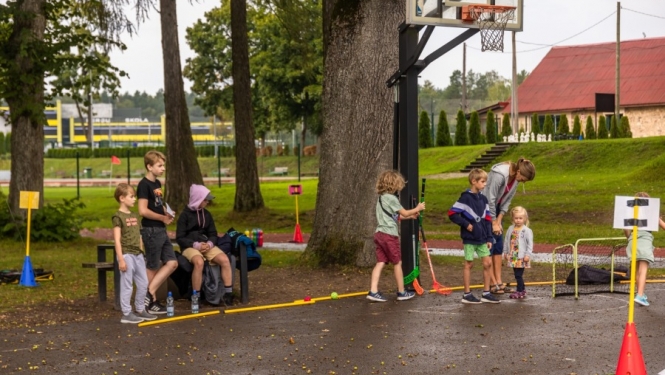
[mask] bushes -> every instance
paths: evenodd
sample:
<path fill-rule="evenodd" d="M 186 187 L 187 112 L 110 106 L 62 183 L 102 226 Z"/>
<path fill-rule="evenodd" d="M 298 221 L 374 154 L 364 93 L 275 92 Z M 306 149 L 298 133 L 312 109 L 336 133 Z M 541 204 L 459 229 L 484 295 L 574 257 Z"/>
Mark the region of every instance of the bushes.
<path fill-rule="evenodd" d="M 94 150 L 94 157 L 101 158 L 109 158 L 112 156 L 125 157 L 129 151 L 129 156 L 135 158 L 143 157 L 149 150 L 156 150 L 165 153 L 165 146 L 143 146 L 141 147 L 129 147 L 107 148 L 98 148 Z M 49 149 L 44 157 L 49 158 L 54 158 L 58 159 L 69 158 L 75 158 L 78 151 L 80 158 L 88 158 L 92 157 L 92 149 L 88 148 L 65 148 L 61 149 Z M 214 145 L 196 146 L 197 157 L 214 157 Z M 235 154 L 235 146 L 219 146 L 220 157 L 233 157 Z"/>
<path fill-rule="evenodd" d="M 40 242 L 60 242 L 73 240 L 80 237 L 79 233 L 82 228 L 83 218 L 77 212 L 80 208 L 84 208 L 85 204 L 74 197 L 73 199 L 64 199 L 62 203 L 46 204 L 41 209 L 33 211 L 31 227 L 31 241 Z M 20 217 L 13 217 L 10 212 L 7 203 L 0 206 L 0 237 L 5 238 L 11 238 L 17 240 L 23 240 L 24 233 L 26 232 L 26 221 Z M 0 191 L 0 199 L 6 201 L 7 197 Z"/>
<path fill-rule="evenodd" d="M 466 123 L 466 118 L 464 112 L 460 109 L 457 114 L 457 124 L 455 134 L 455 146 L 463 146 L 468 144 L 468 139 Z"/>
<path fill-rule="evenodd" d="M 419 148 L 428 148 L 432 147 L 432 142 L 430 130 L 430 121 L 428 113 L 426 111 L 422 111 L 420 115 L 418 126 L 418 132 Z"/>
<path fill-rule="evenodd" d="M 487 113 L 486 132 L 486 142 L 490 144 L 493 144 L 497 142 L 497 132 L 495 120 L 493 111 L 489 110 Z"/>
<path fill-rule="evenodd" d="M 579 115 L 575 115 L 573 123 L 573 128 L 572 132 L 573 136 L 577 139 L 582 133 L 581 127 L 581 123 Z"/>
<path fill-rule="evenodd" d="M 593 123 L 591 116 L 587 116 L 585 134 L 585 139 L 595 139 L 597 138 Z"/>
<path fill-rule="evenodd" d="M 469 140 L 471 145 L 483 144 L 484 142 L 482 139 L 479 117 L 478 113 L 475 111 L 473 111 L 470 118 L 468 136 L 469 134 Z"/>
<path fill-rule="evenodd" d="M 512 133 L 512 128 L 511 123 L 510 114 L 507 113 L 503 115 L 502 121 L 501 136 L 504 137 L 508 137 L 513 134 Z"/>
<path fill-rule="evenodd" d="M 445 111 L 441 110 L 440 112 L 436 137 L 436 146 L 452 146 L 452 139 L 451 139 L 449 127 L 447 119 L 447 115 Z"/>
<path fill-rule="evenodd" d="M 607 127 L 606 122 L 606 117 L 602 114 L 599 118 L 598 127 L 597 138 L 600 139 L 608 139 L 608 135 L 609 136 Z"/>

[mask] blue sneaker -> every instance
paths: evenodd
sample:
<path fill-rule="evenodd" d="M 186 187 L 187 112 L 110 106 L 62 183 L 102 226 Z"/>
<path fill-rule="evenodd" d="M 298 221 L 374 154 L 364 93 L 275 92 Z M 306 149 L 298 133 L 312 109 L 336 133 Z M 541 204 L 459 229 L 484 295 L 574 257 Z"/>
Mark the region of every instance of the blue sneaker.
<path fill-rule="evenodd" d="M 479 304 L 482 302 L 471 293 L 467 293 L 469 294 L 464 294 L 461 302 L 467 304 Z"/>
<path fill-rule="evenodd" d="M 496 304 L 501 302 L 500 300 L 495 297 L 489 292 L 483 292 L 483 294 L 481 298 L 481 302 L 484 303 L 491 303 Z"/>
<path fill-rule="evenodd" d="M 388 300 L 383 296 L 382 296 L 380 292 L 372 293 L 374 292 L 369 291 L 366 297 L 369 300 L 376 302 L 385 302 Z"/>
<path fill-rule="evenodd" d="M 414 292 L 405 290 L 405 291 L 400 293 L 399 291 L 397 294 L 397 300 L 402 301 L 410 299 L 414 297 L 415 295 L 415 293 Z"/>
<path fill-rule="evenodd" d="M 650 305 L 647 299 L 646 295 L 637 295 L 634 300 L 637 303 L 643 306 L 648 306 Z"/>

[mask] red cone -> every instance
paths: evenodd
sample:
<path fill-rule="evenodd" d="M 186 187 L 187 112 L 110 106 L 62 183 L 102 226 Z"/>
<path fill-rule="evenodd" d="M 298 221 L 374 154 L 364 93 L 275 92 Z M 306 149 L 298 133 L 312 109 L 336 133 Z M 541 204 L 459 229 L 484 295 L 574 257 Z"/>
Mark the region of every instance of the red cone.
<path fill-rule="evenodd" d="M 616 371 L 616 375 L 645 375 L 647 374 L 636 330 L 634 323 L 627 323 L 625 330 L 623 341 Z"/>
<path fill-rule="evenodd" d="M 302 243 L 303 241 L 302 233 L 299 224 L 296 224 L 294 234 L 293 240 L 290 242 L 298 243 Z"/>

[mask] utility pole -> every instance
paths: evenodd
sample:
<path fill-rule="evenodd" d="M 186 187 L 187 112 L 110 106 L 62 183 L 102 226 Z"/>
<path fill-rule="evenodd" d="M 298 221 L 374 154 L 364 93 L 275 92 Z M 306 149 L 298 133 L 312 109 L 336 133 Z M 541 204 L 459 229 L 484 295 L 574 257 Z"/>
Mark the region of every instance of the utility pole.
<path fill-rule="evenodd" d="M 463 43 L 463 60 L 462 81 L 462 109 L 465 114 L 466 114 L 467 107 L 466 94 L 466 43 Z"/>
<path fill-rule="evenodd" d="M 432 146 L 436 146 L 435 142 L 434 121 L 433 102 L 433 98 L 431 98 L 430 108 L 431 120 L 431 132 Z"/>
<path fill-rule="evenodd" d="M 513 134 L 519 133 L 518 103 L 517 92 L 518 92 L 517 85 L 518 87 L 517 78 L 516 55 L 516 32 L 512 30 L 512 81 L 511 118 L 513 126 Z"/>
<path fill-rule="evenodd" d="M 617 1 L 617 9 L 616 32 L 616 67 L 615 75 L 616 79 L 615 84 L 615 111 L 614 115 L 617 126 L 619 126 L 620 100 L 620 17 L 621 3 Z"/>

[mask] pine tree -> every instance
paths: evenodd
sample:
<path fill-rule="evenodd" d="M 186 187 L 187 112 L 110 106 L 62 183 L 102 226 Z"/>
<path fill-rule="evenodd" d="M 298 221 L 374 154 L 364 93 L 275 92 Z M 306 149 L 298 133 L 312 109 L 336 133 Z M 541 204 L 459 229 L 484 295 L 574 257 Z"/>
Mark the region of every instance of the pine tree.
<path fill-rule="evenodd" d="M 508 137 L 513 134 L 512 133 L 510 114 L 506 113 L 507 114 L 503 114 L 502 122 L 501 135 L 503 137 Z"/>
<path fill-rule="evenodd" d="M 568 115 L 564 114 L 560 116 L 560 122 L 557 130 L 557 134 L 561 135 L 566 136 L 570 133 L 567 116 Z"/>
<path fill-rule="evenodd" d="M 423 149 L 432 147 L 432 143 L 430 129 L 430 121 L 428 113 L 429 112 L 423 111 L 420 113 L 418 138 L 419 142 L 419 148 L 423 148 Z"/>
<path fill-rule="evenodd" d="M 436 146 L 452 146 L 452 139 L 451 139 L 449 127 L 447 119 L 447 115 L 445 111 L 441 110 L 440 112 L 436 137 Z"/>
<path fill-rule="evenodd" d="M 627 116 L 623 116 L 620 121 L 621 125 L 621 130 L 624 138 L 632 138 L 632 132 L 630 128 L 629 120 Z"/>
<path fill-rule="evenodd" d="M 606 120 L 605 116 L 601 115 L 599 119 L 598 129 L 597 138 L 600 139 L 607 139 L 608 137 L 608 130 L 606 124 Z"/>
<path fill-rule="evenodd" d="M 585 132 L 585 139 L 596 139 L 597 137 L 591 116 L 587 116 Z"/>
<path fill-rule="evenodd" d="M 497 132 L 495 120 L 493 111 L 489 110 L 487 113 L 486 130 L 486 139 L 487 143 L 492 144 L 496 143 L 497 141 Z"/>
<path fill-rule="evenodd" d="M 612 139 L 622 138 L 623 136 L 619 125 L 616 120 L 616 116 L 612 116 L 610 130 L 610 135 Z"/>
<path fill-rule="evenodd" d="M 544 121 L 543 130 L 543 134 L 550 136 L 553 136 L 554 132 L 554 125 L 552 116 L 548 113 L 545 117 Z"/>
<path fill-rule="evenodd" d="M 480 122 L 478 114 L 475 110 L 471 114 L 469 126 L 469 141 L 471 145 L 482 144 Z"/>
<path fill-rule="evenodd" d="M 575 138 L 575 139 L 579 139 L 579 135 L 580 136 L 582 131 L 581 128 L 581 123 L 579 115 L 575 115 L 574 120 L 573 128 L 572 133 Z"/>
<path fill-rule="evenodd" d="M 465 113 L 460 109 L 457 114 L 457 122 L 455 134 L 455 146 L 463 146 L 468 144 L 468 140 L 466 122 Z"/>
<path fill-rule="evenodd" d="M 539 117 L 537 113 L 533 113 L 531 117 L 531 130 L 534 135 L 537 135 L 541 133 L 541 128 L 539 120 Z"/>

